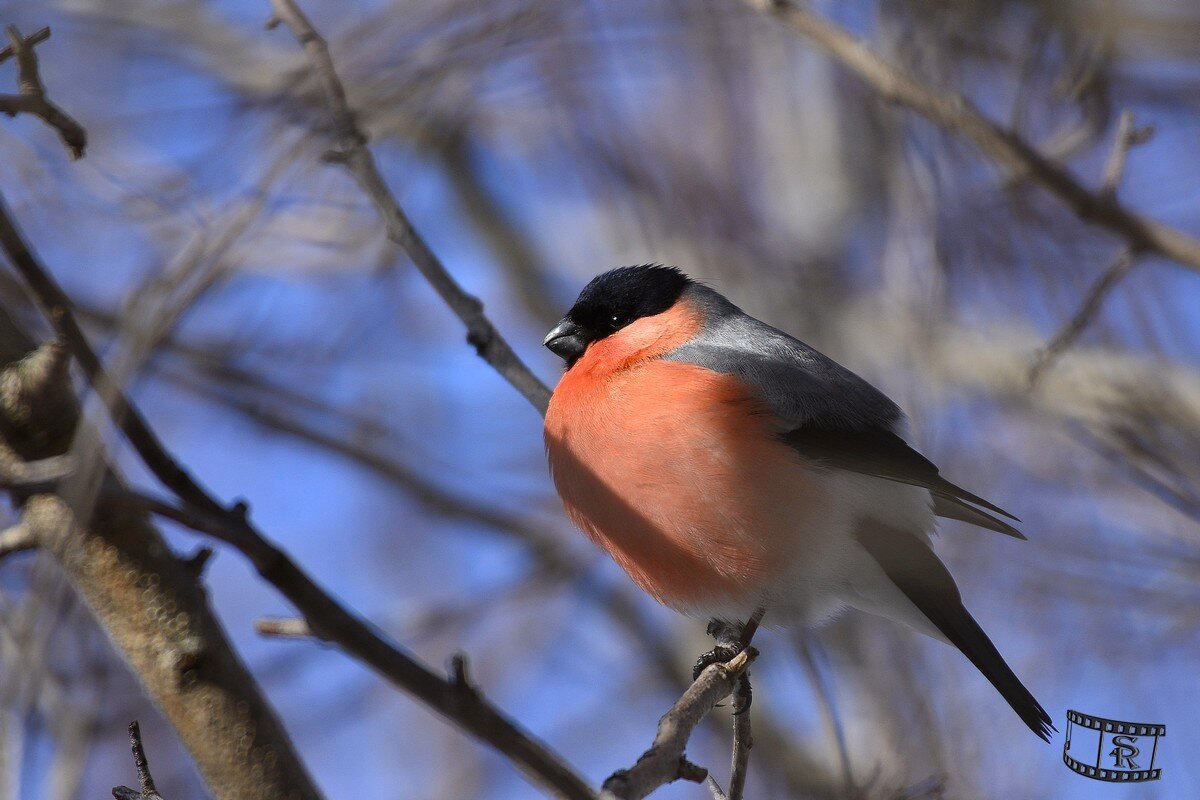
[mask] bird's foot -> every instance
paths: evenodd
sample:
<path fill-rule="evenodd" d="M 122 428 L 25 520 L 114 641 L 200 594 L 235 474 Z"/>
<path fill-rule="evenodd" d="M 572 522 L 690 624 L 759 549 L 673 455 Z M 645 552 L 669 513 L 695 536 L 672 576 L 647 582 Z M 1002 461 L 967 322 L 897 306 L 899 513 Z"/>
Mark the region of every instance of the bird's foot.
<path fill-rule="evenodd" d="M 727 662 L 739 654 L 743 649 L 738 642 L 719 642 L 710 650 L 704 653 L 696 660 L 693 670 L 693 680 L 696 680 L 707 667 L 714 664 Z"/>

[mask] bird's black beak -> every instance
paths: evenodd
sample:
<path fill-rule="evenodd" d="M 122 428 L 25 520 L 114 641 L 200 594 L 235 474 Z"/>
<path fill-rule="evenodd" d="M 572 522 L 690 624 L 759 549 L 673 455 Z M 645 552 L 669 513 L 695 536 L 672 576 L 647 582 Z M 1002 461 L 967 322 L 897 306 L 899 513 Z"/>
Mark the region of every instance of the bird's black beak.
<path fill-rule="evenodd" d="M 543 342 L 544 346 L 563 359 L 571 366 L 584 352 L 587 346 L 587 341 L 581 328 L 568 318 L 564 318 L 547 334 Z"/>

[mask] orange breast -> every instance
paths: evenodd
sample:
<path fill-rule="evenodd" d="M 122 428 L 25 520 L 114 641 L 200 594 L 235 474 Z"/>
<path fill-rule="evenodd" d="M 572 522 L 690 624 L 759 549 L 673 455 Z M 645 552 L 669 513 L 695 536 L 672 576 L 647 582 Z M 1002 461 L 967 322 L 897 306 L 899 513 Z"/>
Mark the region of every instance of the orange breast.
<path fill-rule="evenodd" d="M 545 437 L 552 474 L 569 516 L 647 591 L 661 602 L 684 611 L 731 605 L 757 604 L 779 571 L 794 561 L 796 537 L 825 493 L 789 448 L 775 440 L 775 419 L 736 378 L 694 366 L 654 357 L 690 336 L 693 320 L 684 309 L 635 323 L 616 335 L 593 345 L 581 360 L 565 374 L 554 393 L 546 416 Z"/>

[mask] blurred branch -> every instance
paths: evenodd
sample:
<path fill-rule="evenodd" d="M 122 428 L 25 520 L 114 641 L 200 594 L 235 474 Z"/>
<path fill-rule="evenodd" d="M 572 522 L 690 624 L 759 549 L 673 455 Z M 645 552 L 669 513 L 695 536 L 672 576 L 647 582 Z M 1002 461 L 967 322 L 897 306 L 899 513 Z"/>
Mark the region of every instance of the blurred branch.
<path fill-rule="evenodd" d="M 24 113 L 36 116 L 59 133 L 61 139 L 75 159 L 82 157 L 87 143 L 87 135 L 82 126 L 60 108 L 46 98 L 45 88 L 40 77 L 37 58 L 34 48 L 36 44 L 49 38 L 50 32 L 46 27 L 27 38 L 23 37 L 15 26 L 9 25 L 6 30 L 10 43 L 0 55 L 11 55 L 15 57 L 18 67 L 18 95 L 0 94 L 0 112 L 13 116 Z"/>
<path fill-rule="evenodd" d="M 41 43 L 49 39 L 51 35 L 51 29 L 48 27 L 44 27 L 25 37 L 24 38 L 24 47 L 31 47 Z M 12 44 L 0 47 L 0 64 L 12 57 L 16 52 Z"/>
<path fill-rule="evenodd" d="M 315 636 L 306 620 L 302 618 L 264 618 L 255 621 L 255 629 L 258 634 L 269 637 L 306 639 Z"/>
<path fill-rule="evenodd" d="M 873 53 L 865 41 L 787 0 L 743 0 L 748 6 L 767 11 L 813 42 L 858 76 L 885 99 L 910 108 L 942 128 L 966 137 L 984 154 L 1002 166 L 1036 182 L 1057 197 L 1081 219 L 1104 228 L 1125 240 L 1131 249 L 1158 254 L 1200 273 L 1200 241 L 1184 232 L 1132 212 L 1107 191 L 1091 191 L 1062 166 L 1050 160 L 1021 137 L 986 118 L 968 99 L 941 88 L 931 89 L 898 66 Z"/>
<path fill-rule="evenodd" d="M 160 481 L 187 502 L 215 513 L 225 513 L 226 509 L 199 486 L 189 473 L 176 462 L 137 409 L 112 381 L 96 353 L 88 342 L 73 313 L 71 301 L 23 239 L 10 214 L 4 199 L 0 195 L 0 247 L 34 294 L 39 306 L 71 354 L 79 364 L 90 384 L 105 404 L 113 421 L 123 432 L 140 457 Z"/>
<path fill-rule="evenodd" d="M 630 769 L 617 771 L 606 780 L 600 796 L 601 800 L 640 800 L 664 785 L 681 779 L 700 783 L 708 777 L 707 771 L 688 761 L 684 755 L 687 743 L 694 729 L 719 701 L 728 696 L 741 676 L 758 653 L 748 646 L 726 663 L 710 665 L 662 717 L 653 743 Z"/>
<path fill-rule="evenodd" d="M 1048 368 L 1072 345 L 1097 316 L 1105 299 L 1137 263 L 1134 252 L 1127 247 L 1117 257 L 1086 294 L 1079 308 L 1072 317 L 1037 355 L 1029 371 L 1029 385 L 1033 387 Z"/>
<path fill-rule="evenodd" d="M 12 554 L 33 549 L 37 546 L 37 539 L 30 527 L 22 520 L 0 532 L 0 559 Z"/>
<path fill-rule="evenodd" d="M 326 43 L 293 0 L 271 0 L 274 16 L 271 22 L 282 22 L 290 29 L 307 54 L 310 67 L 324 93 L 332 120 L 338 149 L 326 155 L 329 160 L 344 165 L 371 199 L 384 221 L 388 237 L 406 251 L 416 267 L 467 328 L 469 341 L 483 359 L 498 372 L 539 411 L 544 414 L 551 392 L 518 357 L 484 313 L 482 302 L 464 291 L 413 226 L 379 171 L 373 154 L 367 145 L 367 140 L 347 102 L 345 90 L 337 74 Z"/>
<path fill-rule="evenodd" d="M 163 800 L 157 789 L 148 764 L 143 745 L 138 723 L 135 719 L 128 727 L 129 736 L 139 781 L 139 790 L 134 790 L 125 786 L 119 786 L 112 789 L 113 797 L 117 800 Z"/>
<path fill-rule="evenodd" d="M 26 491 L 47 488 L 71 474 L 74 461 L 69 456 L 54 456 L 34 461 L 27 462 L 20 459 L 7 448 L 0 446 L 0 489 L 21 489 Z"/>
<path fill-rule="evenodd" d="M 1123 178 L 1129 152 L 1133 147 L 1142 145 L 1151 139 L 1155 131 L 1154 126 L 1135 127 L 1133 112 L 1125 109 L 1120 116 L 1113 148 L 1105 168 L 1101 192 L 1110 196 L 1114 196 Z"/>

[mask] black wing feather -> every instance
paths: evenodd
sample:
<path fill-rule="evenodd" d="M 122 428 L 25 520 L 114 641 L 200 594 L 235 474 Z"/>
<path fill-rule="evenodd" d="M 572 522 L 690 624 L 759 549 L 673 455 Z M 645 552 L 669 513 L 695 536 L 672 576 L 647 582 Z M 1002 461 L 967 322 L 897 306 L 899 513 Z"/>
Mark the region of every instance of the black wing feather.
<path fill-rule="evenodd" d="M 884 428 L 864 429 L 833 428 L 825 426 L 805 425 L 784 433 L 783 440 L 805 457 L 833 467 L 925 488 L 933 494 L 938 514 L 968 521 L 1019 538 L 1025 538 L 1017 531 L 987 511 L 1018 521 L 1017 517 L 982 498 L 945 479 L 934 464 L 907 444 L 900 436 Z M 961 514 L 945 513 L 956 505 Z"/>

